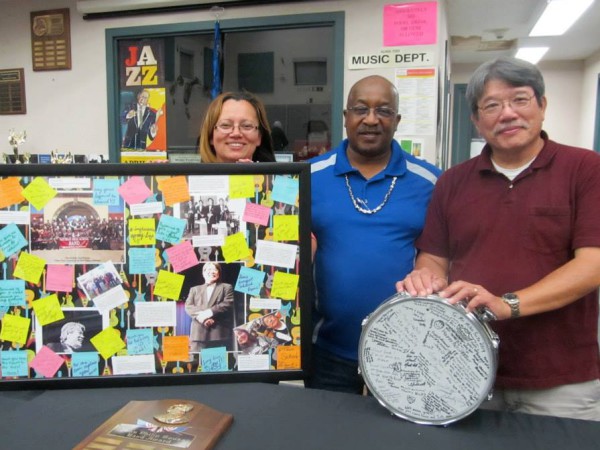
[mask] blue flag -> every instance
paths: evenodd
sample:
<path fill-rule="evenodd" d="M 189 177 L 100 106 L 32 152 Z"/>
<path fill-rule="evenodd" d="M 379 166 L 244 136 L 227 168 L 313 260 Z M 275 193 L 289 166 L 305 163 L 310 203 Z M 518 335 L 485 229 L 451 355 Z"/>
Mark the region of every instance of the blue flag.
<path fill-rule="evenodd" d="M 212 63 L 213 77 L 211 91 L 211 100 L 218 96 L 221 92 L 222 88 L 221 83 L 221 66 L 222 52 L 221 33 L 220 28 L 219 21 L 215 21 L 214 38 L 214 43 L 212 59 Z"/>

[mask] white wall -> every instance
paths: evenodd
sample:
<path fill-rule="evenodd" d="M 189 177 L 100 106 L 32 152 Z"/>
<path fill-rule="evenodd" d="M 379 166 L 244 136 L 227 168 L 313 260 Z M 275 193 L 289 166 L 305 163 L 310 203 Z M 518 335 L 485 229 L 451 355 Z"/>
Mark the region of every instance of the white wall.
<path fill-rule="evenodd" d="M 548 103 L 544 124 L 544 128 L 552 139 L 558 142 L 591 149 L 593 145 L 593 133 L 595 110 L 597 77 L 600 70 L 600 56 L 596 56 L 596 67 L 583 61 L 568 61 L 540 62 L 539 67 L 543 74 L 546 86 L 546 95 Z M 476 65 L 457 64 L 452 67 L 451 84 L 468 83 L 471 73 L 476 69 Z"/>
<path fill-rule="evenodd" d="M 83 154 L 108 154 L 108 130 L 106 76 L 105 29 L 160 24 L 215 20 L 209 10 L 84 21 L 77 11 L 75 0 L 2 0 L 0 19 L 0 69 L 25 68 L 27 115 L 0 115 L 0 137 L 7 136 L 9 129 L 27 130 L 28 140 L 22 147 L 22 152 L 47 153 L 53 150 Z M 345 56 L 381 50 L 382 46 L 382 14 L 384 5 L 391 2 L 387 0 L 328 0 L 316 2 L 301 2 L 226 9 L 220 20 L 294 14 L 345 11 Z M 71 18 L 72 70 L 64 71 L 32 72 L 29 23 L 31 11 L 57 9 L 69 7 Z M 344 99 L 354 81 L 372 72 L 388 76 L 391 70 L 361 71 L 350 71 L 344 69 Z M 10 146 L 0 144 L 0 152 L 10 152 Z M 427 152 L 424 157 L 433 162 L 436 156 Z M 440 20 L 440 32 L 445 34 L 445 21 Z M 333 114 L 334 120 L 341 120 L 341 111 Z M 443 37 L 440 46 L 443 55 Z"/>

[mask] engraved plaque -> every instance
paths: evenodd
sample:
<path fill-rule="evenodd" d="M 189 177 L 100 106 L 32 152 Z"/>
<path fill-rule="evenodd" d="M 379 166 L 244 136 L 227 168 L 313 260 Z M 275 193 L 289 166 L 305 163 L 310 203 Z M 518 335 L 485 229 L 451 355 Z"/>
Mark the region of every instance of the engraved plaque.
<path fill-rule="evenodd" d="M 366 384 L 379 402 L 397 416 L 417 423 L 441 425 L 456 421 L 471 413 L 488 397 L 493 385 L 497 364 L 497 336 L 476 315 L 466 312 L 463 306 L 450 304 L 435 296 L 412 298 L 402 294 L 397 294 L 384 303 L 364 321 L 359 347 L 359 365 Z"/>
<path fill-rule="evenodd" d="M 31 24 L 32 53 L 33 71 L 56 70 L 71 70 L 70 16 L 68 7 L 64 9 L 30 12 Z"/>

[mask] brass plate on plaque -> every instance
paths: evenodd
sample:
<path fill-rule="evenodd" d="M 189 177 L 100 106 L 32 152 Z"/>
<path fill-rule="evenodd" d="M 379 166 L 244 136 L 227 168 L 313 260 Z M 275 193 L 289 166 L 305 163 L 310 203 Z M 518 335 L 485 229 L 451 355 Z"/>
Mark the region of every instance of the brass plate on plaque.
<path fill-rule="evenodd" d="M 33 71 L 56 70 L 71 70 L 70 16 L 68 7 L 64 9 L 30 12 L 31 26 L 31 36 Z"/>

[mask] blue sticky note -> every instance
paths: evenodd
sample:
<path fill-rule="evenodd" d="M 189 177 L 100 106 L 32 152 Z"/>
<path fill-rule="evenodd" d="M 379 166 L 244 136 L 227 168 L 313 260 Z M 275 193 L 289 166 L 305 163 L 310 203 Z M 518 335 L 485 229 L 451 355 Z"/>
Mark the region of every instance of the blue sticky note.
<path fill-rule="evenodd" d="M 118 206 L 120 201 L 118 189 L 119 187 L 119 179 L 103 179 L 99 178 L 94 180 L 93 189 L 93 203 L 96 205 L 101 205 Z"/>
<path fill-rule="evenodd" d="M 176 244 L 180 242 L 186 227 L 187 221 L 183 219 L 176 218 L 167 214 L 162 214 L 156 232 L 156 239 L 164 241 L 172 244 Z"/>
<path fill-rule="evenodd" d="M 72 377 L 84 377 L 99 376 L 99 356 L 97 352 L 74 352 L 72 355 Z"/>
<path fill-rule="evenodd" d="M 128 355 L 138 355 L 151 354 L 154 352 L 153 347 L 153 334 L 152 329 L 146 328 L 144 329 L 133 329 L 127 330 L 126 337 Z"/>
<path fill-rule="evenodd" d="M 251 295 L 259 295 L 265 276 L 265 272 L 258 270 L 242 266 L 239 273 L 236 283 L 235 288 L 236 291 L 244 293 Z"/>
<path fill-rule="evenodd" d="M 156 272 L 155 261 L 155 247 L 148 248 L 132 247 L 128 251 L 128 270 L 129 274 L 150 274 Z"/>
<path fill-rule="evenodd" d="M 299 181 L 295 178 L 287 176 L 277 175 L 273 181 L 272 200 L 275 201 L 285 203 L 291 205 L 295 205 L 299 194 Z"/>
<path fill-rule="evenodd" d="M 25 280 L 0 280 L 0 307 L 22 306 L 26 306 L 25 293 Z"/>
<path fill-rule="evenodd" d="M 226 347 L 215 347 L 213 348 L 207 348 L 201 350 L 201 356 L 202 372 L 217 372 L 228 371 L 227 354 Z"/>
<path fill-rule="evenodd" d="M 28 244 L 27 240 L 26 240 L 21 232 L 15 224 L 11 223 L 3 228 L 0 232 L 0 247 L 6 258 L 18 252 L 22 248 Z"/>
<path fill-rule="evenodd" d="M 20 350 L 13 351 L 0 351 L 0 360 L 2 367 L 2 378 L 11 377 L 23 377 L 28 376 L 29 368 L 28 370 L 27 353 L 28 352 Z"/>

